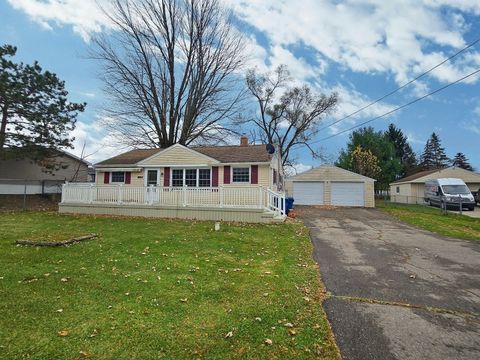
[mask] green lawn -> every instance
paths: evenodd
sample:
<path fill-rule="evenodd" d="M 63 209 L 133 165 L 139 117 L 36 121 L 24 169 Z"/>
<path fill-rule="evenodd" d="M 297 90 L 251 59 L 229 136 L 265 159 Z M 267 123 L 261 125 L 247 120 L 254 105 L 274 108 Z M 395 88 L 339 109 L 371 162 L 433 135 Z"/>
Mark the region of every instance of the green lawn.
<path fill-rule="evenodd" d="M 480 218 L 472 218 L 465 215 L 454 214 L 442 215 L 440 209 L 426 206 L 416 205 L 411 205 L 392 203 L 386 203 L 382 201 L 377 201 L 376 206 L 397 218 L 405 222 L 423 229 L 450 237 L 471 240 L 480 240 Z"/>
<path fill-rule="evenodd" d="M 301 224 L 261 225 L 222 225 L 220 232 L 213 231 L 213 223 L 206 222 L 76 216 L 37 212 L 0 213 L 0 359 L 74 359 L 87 357 L 93 359 L 133 359 L 188 358 L 228 359 L 315 358 L 338 359 L 338 354 L 321 304 L 323 291 L 311 254 L 312 250 L 306 229 Z M 67 247 L 36 247 L 14 246 L 16 239 L 64 239 L 93 232 L 100 234 L 99 238 Z"/>

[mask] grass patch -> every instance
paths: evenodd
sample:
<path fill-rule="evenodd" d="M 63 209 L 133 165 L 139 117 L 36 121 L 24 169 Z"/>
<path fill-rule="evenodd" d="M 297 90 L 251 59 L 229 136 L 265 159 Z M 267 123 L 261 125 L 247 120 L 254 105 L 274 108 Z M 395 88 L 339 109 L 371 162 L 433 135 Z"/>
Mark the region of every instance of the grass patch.
<path fill-rule="evenodd" d="M 317 268 L 311 257 L 312 248 L 306 229 L 300 224 L 264 225 L 244 225 L 222 224 L 221 231 L 213 232 L 213 223 L 206 222 L 76 216 L 37 212 L 0 213 L 0 313 L 0 358 L 54 359 L 73 359 L 87 356 L 96 359 L 128 359 L 188 358 L 229 359 L 313 358 L 338 359 L 338 354 L 322 307 L 323 289 L 319 281 Z M 99 233 L 99 240 L 59 248 L 14 246 L 16 239 L 60 238 L 84 233 Z M 289 333 L 285 323 L 293 323 L 295 335 Z M 272 339 L 272 345 L 265 344 L 265 339 Z M 233 337 L 224 338 L 232 330 Z"/>
<path fill-rule="evenodd" d="M 376 207 L 407 223 L 426 230 L 443 235 L 454 238 L 470 240 L 480 240 L 480 219 L 457 214 L 450 213 L 446 215 L 441 214 L 441 209 L 419 205 L 405 204 L 389 203 L 381 201 L 376 201 Z"/>

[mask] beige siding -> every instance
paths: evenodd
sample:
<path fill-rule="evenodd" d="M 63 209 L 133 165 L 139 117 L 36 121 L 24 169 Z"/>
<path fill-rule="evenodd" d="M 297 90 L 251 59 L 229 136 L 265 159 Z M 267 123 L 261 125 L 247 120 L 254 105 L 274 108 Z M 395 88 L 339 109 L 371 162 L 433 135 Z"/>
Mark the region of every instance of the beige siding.
<path fill-rule="evenodd" d="M 170 218 L 203 220 L 237 222 L 262 223 L 275 223 L 282 222 L 284 219 L 277 219 L 271 213 L 267 213 L 260 209 L 237 209 L 195 208 L 185 208 L 153 206 L 145 206 L 139 205 L 133 206 L 94 204 L 59 204 L 59 212 L 62 213 L 106 215 L 134 216 L 145 217 Z"/>
<path fill-rule="evenodd" d="M 127 186 L 144 186 L 144 173 L 143 171 L 141 172 L 131 172 L 131 183 L 126 185 Z M 100 171 L 96 170 L 96 176 L 95 180 L 96 185 L 112 185 L 111 183 L 107 184 L 104 184 L 104 177 L 105 171 Z"/>
<path fill-rule="evenodd" d="M 52 173 L 48 172 L 37 163 L 29 159 L 24 159 L 18 160 L 16 159 L 0 160 L 0 179 L 23 179 L 43 181 L 44 180 L 63 180 L 73 182 L 88 182 L 88 166 L 82 162 L 69 156 L 57 156 L 53 158 L 53 160 L 59 168 L 59 169 Z"/>
<path fill-rule="evenodd" d="M 233 183 L 230 175 L 230 184 L 224 184 L 224 166 L 219 166 L 219 186 L 231 186 L 240 187 L 247 186 L 245 187 L 252 186 L 257 186 L 259 185 L 267 188 L 271 187 L 272 171 L 269 165 L 258 165 L 258 184 L 249 184 Z M 232 167 L 241 167 L 244 165 L 236 165 Z M 245 167 L 250 166 L 249 164 L 245 164 Z"/>
<path fill-rule="evenodd" d="M 185 167 L 190 166 L 211 165 L 219 162 L 209 158 L 208 157 L 193 150 L 179 146 L 177 147 L 172 147 L 157 154 L 149 159 L 145 160 L 140 163 L 142 165 L 165 165 Z"/>
<path fill-rule="evenodd" d="M 407 184 L 394 184 L 390 186 L 390 197 L 392 202 L 401 203 L 414 204 L 423 202 L 423 193 L 418 189 L 417 185 L 421 184 L 411 184 L 409 183 Z M 420 192 L 421 199 L 417 196 Z M 397 192 L 397 187 L 399 188 L 399 192 Z M 420 185 L 423 187 L 423 184 Z"/>
<path fill-rule="evenodd" d="M 328 179 L 327 181 L 324 181 L 324 204 L 328 205 L 331 204 L 331 183 Z"/>
<path fill-rule="evenodd" d="M 365 207 L 375 207 L 374 190 L 374 180 L 363 176 L 334 166 L 327 165 L 315 168 L 288 179 L 285 186 L 288 196 L 293 196 L 293 181 L 320 181 L 324 183 L 324 204 L 328 206 L 331 202 L 331 182 L 364 182 L 364 199 Z"/>
<path fill-rule="evenodd" d="M 324 165 L 310 170 L 290 178 L 288 180 L 302 181 L 306 181 L 313 180 L 313 181 L 326 179 L 337 181 L 370 181 L 374 180 L 363 176 L 332 165 Z"/>
<path fill-rule="evenodd" d="M 374 187 L 374 182 L 370 181 L 371 182 L 365 182 L 365 193 L 364 191 L 365 197 L 365 207 L 371 208 L 375 207 Z"/>
<path fill-rule="evenodd" d="M 464 181 L 471 191 L 477 191 L 480 187 L 480 175 L 464 169 L 451 167 L 452 168 L 443 169 L 410 182 L 395 184 L 396 183 L 391 184 L 390 189 L 391 200 L 394 202 L 416 204 L 423 204 L 424 192 L 424 185 L 427 180 L 432 180 L 442 178 L 459 178 Z M 400 193 L 395 192 L 398 186 L 400 189 Z"/>
<path fill-rule="evenodd" d="M 470 190 L 470 191 L 474 192 L 479 191 L 480 187 L 480 182 L 476 182 L 478 183 L 466 183 Z"/>
<path fill-rule="evenodd" d="M 246 187 L 254 186 L 252 187 L 262 186 L 270 189 L 272 182 L 272 171 L 268 165 L 258 165 L 258 184 L 243 184 L 235 183 L 225 184 L 223 183 L 224 177 L 224 166 L 218 166 L 219 170 L 219 186 Z M 132 172 L 131 178 L 131 182 L 130 186 L 144 186 L 145 184 L 146 174 L 148 169 L 156 169 L 154 168 L 146 168 L 139 172 Z M 104 185 L 104 171 L 96 171 L 96 185 Z M 164 183 L 164 168 L 160 168 L 160 178 L 159 183 L 162 187 Z M 247 163 L 245 166 L 249 166 Z M 171 179 L 171 172 L 170 177 Z"/>

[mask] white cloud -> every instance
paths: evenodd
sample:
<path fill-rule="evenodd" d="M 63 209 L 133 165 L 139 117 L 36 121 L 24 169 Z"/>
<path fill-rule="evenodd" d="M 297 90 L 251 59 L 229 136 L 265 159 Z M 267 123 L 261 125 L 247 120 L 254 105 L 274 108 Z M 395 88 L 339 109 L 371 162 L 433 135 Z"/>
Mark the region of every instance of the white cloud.
<path fill-rule="evenodd" d="M 7 0 L 13 8 L 24 11 L 30 18 L 38 23 L 48 30 L 52 30 L 56 26 L 72 26 L 73 30 L 81 36 L 83 40 L 88 41 L 93 33 L 100 32 L 105 28 L 109 27 L 109 23 L 102 11 L 97 4 L 95 0 L 51 0 L 47 1 L 33 0 Z M 107 1 L 103 0 L 98 2 L 103 6 L 107 6 Z"/>
<path fill-rule="evenodd" d="M 373 0 L 321 1 L 315 0 L 291 1 L 283 0 L 243 1 L 223 0 L 232 7 L 239 17 L 267 35 L 273 49 L 284 49 L 291 45 L 304 44 L 325 57 L 354 71 L 368 73 L 392 73 L 397 84 L 402 84 L 431 67 L 465 45 L 463 34 L 469 28 L 462 12 L 480 13 L 480 3 L 473 1 L 409 0 L 395 1 Z M 433 72 L 431 76 L 442 82 L 454 80 L 480 64 L 479 52 L 462 54 L 456 65 L 448 65 Z M 445 50 L 430 51 L 432 45 L 436 45 Z M 290 59 L 287 53 L 285 59 Z"/>
<path fill-rule="evenodd" d="M 464 126 L 466 130 L 472 131 L 473 132 L 477 134 L 480 134 L 480 123 L 476 121 L 472 121 Z"/>
<path fill-rule="evenodd" d="M 341 85 L 338 85 L 325 91 L 328 93 L 334 91 L 338 93 L 339 97 L 339 102 L 336 110 L 331 119 L 327 119 L 322 127 L 337 120 L 339 120 L 372 103 L 372 100 L 354 89 L 348 88 Z M 327 129 L 331 135 L 336 134 L 345 129 L 354 126 L 362 120 L 373 118 L 388 112 L 395 108 L 395 106 L 385 103 L 379 102 L 365 109 L 358 114 L 343 120 Z M 388 120 L 390 116 L 386 116 L 384 119 Z"/>
<path fill-rule="evenodd" d="M 426 142 L 426 140 L 422 140 L 417 137 L 417 136 L 412 133 L 407 133 L 407 141 L 412 145 L 424 145 Z"/>
<path fill-rule="evenodd" d="M 79 157 L 86 157 L 86 160 L 92 163 L 95 163 L 118 154 L 125 149 L 118 145 L 118 141 L 101 126 L 101 119 L 97 119 L 96 121 L 89 123 L 77 120 L 76 127 L 70 135 L 76 138 L 73 143 L 74 149 L 68 151 Z"/>
<path fill-rule="evenodd" d="M 287 177 L 290 176 L 294 176 L 298 174 L 302 173 L 309 170 L 313 168 L 313 166 L 302 163 L 297 163 L 292 166 L 287 167 L 285 170 Z"/>

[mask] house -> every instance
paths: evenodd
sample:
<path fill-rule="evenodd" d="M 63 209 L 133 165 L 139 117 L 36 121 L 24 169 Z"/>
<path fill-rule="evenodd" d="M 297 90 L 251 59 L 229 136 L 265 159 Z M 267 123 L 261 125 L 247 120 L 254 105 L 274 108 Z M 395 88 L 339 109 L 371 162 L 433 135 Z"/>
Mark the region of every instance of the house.
<path fill-rule="evenodd" d="M 55 150 L 53 155 L 41 160 L 35 160 L 29 157 L 19 158 L 11 156 L 0 157 L 0 194 L 9 194 L 7 195 L 24 194 L 30 195 L 37 194 L 49 194 L 60 193 L 62 184 L 66 182 L 87 182 L 89 178 L 89 163 L 65 151 Z"/>
<path fill-rule="evenodd" d="M 449 167 L 447 168 L 422 171 L 395 181 L 390 184 L 390 197 L 392 202 L 416 204 L 424 204 L 424 189 L 426 181 L 441 178 L 458 178 L 464 181 L 471 191 L 478 191 L 480 187 L 480 174 L 457 167 Z"/>
<path fill-rule="evenodd" d="M 90 186 L 77 186 L 70 184 L 64 187 L 60 211 L 64 212 L 186 218 L 194 219 L 256 222 L 267 222 L 284 219 L 284 196 L 277 188 L 278 166 L 277 156 L 268 153 L 264 145 L 249 145 L 247 137 L 242 137 L 238 146 L 201 146 L 187 147 L 178 143 L 166 148 L 132 150 L 95 164 L 96 182 Z"/>
<path fill-rule="evenodd" d="M 323 205 L 346 206 L 375 207 L 374 192 L 374 179 L 359 174 L 331 165 L 322 165 L 287 179 L 285 185 L 288 196 L 293 196 L 295 205 Z"/>

